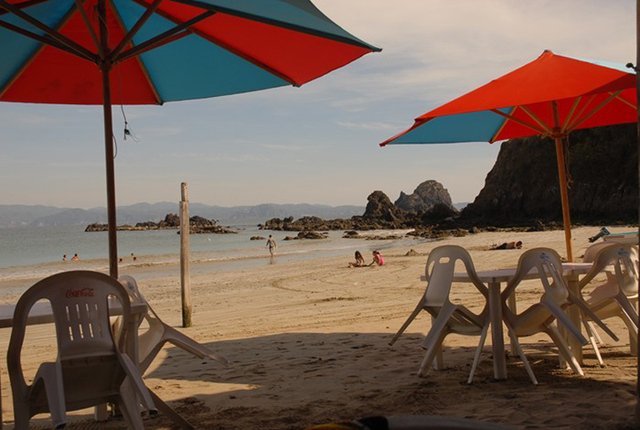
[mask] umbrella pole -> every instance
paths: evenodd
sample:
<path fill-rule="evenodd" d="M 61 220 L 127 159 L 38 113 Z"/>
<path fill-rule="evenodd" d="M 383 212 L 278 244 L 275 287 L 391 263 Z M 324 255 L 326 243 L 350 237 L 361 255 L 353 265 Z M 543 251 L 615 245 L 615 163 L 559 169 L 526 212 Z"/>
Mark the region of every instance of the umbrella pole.
<path fill-rule="evenodd" d="M 108 235 L 109 251 L 109 274 L 114 278 L 118 277 L 117 229 L 116 216 L 115 181 L 112 106 L 111 98 L 110 81 L 109 79 L 112 66 L 109 56 L 108 37 L 108 32 L 106 24 L 106 8 L 104 0 L 98 1 L 98 10 L 100 17 L 100 36 L 103 57 L 100 66 L 102 75 L 103 93 L 103 110 L 105 145 L 106 175 L 107 201 Z"/>
<path fill-rule="evenodd" d="M 565 166 L 564 161 L 564 154 L 562 141 L 562 137 L 556 136 L 555 138 L 557 161 L 559 177 L 559 184 L 561 197 L 563 218 L 565 237 L 567 255 L 567 259 L 569 262 L 573 262 L 572 240 L 571 233 L 571 226 L 569 210 L 569 205 L 567 183 Z"/>

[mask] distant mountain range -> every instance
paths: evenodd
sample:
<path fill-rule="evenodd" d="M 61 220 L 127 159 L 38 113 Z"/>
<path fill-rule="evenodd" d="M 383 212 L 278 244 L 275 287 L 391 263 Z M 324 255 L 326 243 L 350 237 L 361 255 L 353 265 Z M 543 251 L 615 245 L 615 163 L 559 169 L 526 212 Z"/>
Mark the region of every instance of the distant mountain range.
<path fill-rule="evenodd" d="M 281 218 L 292 216 L 297 219 L 303 216 L 317 216 L 324 219 L 349 218 L 355 215 L 363 215 L 365 208 L 361 206 L 336 206 L 305 204 L 264 204 L 252 206 L 243 206 L 227 207 L 213 206 L 197 203 L 190 203 L 190 216 L 196 215 L 210 219 L 215 219 L 224 224 L 255 224 L 262 223 L 272 218 Z M 107 223 L 106 209 L 102 207 L 88 209 L 70 208 L 60 208 L 51 206 L 33 205 L 0 205 L 0 228 L 75 225 L 87 225 L 93 223 Z M 117 221 L 119 225 L 150 221 L 156 222 L 162 220 L 169 213 L 177 214 L 179 210 L 178 203 L 163 202 L 154 204 L 146 203 L 140 203 L 128 206 L 117 207 Z"/>

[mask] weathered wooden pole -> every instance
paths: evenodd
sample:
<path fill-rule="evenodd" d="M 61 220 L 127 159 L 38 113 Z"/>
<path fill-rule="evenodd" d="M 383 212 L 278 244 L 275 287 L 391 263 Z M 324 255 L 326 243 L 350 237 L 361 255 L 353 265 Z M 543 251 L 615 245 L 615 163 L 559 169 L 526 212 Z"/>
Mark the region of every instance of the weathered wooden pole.
<path fill-rule="evenodd" d="M 182 302 L 182 323 L 183 327 L 190 327 L 192 323 L 191 315 L 190 284 L 190 222 L 188 196 L 187 183 L 183 182 L 181 186 L 180 217 L 180 242 L 181 246 L 180 251 L 181 292 Z"/>

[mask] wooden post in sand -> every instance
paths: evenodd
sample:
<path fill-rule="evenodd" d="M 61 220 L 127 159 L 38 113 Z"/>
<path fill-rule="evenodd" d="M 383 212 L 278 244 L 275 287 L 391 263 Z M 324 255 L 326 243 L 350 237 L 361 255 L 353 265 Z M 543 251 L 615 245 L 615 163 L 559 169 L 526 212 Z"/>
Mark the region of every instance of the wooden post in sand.
<path fill-rule="evenodd" d="M 180 242 L 181 246 L 180 251 L 181 292 L 182 302 L 182 327 L 189 327 L 192 325 L 191 314 L 190 286 L 190 246 L 189 242 L 190 236 L 190 222 L 188 196 L 187 183 L 183 182 L 181 186 L 180 217 Z"/>

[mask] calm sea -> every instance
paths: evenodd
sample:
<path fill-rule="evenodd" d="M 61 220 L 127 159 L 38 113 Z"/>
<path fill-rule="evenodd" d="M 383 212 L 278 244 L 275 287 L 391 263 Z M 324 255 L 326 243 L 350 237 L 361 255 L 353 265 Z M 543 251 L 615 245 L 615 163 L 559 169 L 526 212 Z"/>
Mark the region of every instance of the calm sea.
<path fill-rule="evenodd" d="M 215 234 L 191 235 L 190 240 L 192 271 L 197 270 L 198 263 L 207 263 L 207 270 L 233 270 L 272 263 L 265 247 L 266 240 L 249 240 L 253 236 L 266 237 L 272 233 L 278 244 L 276 262 L 304 261 L 319 257 L 345 255 L 345 263 L 351 260 L 355 249 L 360 250 L 367 259 L 371 250 L 415 244 L 415 239 L 372 241 L 360 239 L 342 239 L 342 231 L 331 232 L 327 240 L 304 240 L 284 241 L 284 236 L 295 236 L 297 232 L 262 231 L 253 226 L 233 226 L 239 233 L 219 235 Z M 74 268 L 104 271 L 108 270 L 107 232 L 84 232 L 84 226 L 63 226 L 28 228 L 0 229 L 0 279 L 15 279 L 47 276 L 70 268 L 70 264 L 75 264 Z M 118 253 L 123 259 L 121 265 L 124 269 L 129 265 L 144 265 L 160 267 L 179 263 L 180 237 L 175 230 L 159 230 L 155 231 L 118 231 Z M 64 254 L 69 260 L 76 252 L 81 259 L 81 263 L 61 262 Z M 136 263 L 131 256 L 132 252 L 136 257 Z"/>

